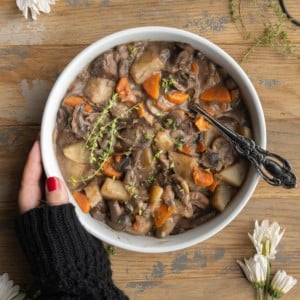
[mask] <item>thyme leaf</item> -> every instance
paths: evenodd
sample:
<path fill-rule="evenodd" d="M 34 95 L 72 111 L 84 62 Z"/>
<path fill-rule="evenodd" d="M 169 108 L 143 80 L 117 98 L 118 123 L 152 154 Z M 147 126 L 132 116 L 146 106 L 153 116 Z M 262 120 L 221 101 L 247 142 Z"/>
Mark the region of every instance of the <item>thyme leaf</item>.
<path fill-rule="evenodd" d="M 169 91 L 173 85 L 177 83 L 177 80 L 171 76 L 167 77 L 169 78 L 163 78 L 162 81 L 161 85 L 165 93 Z"/>
<path fill-rule="evenodd" d="M 129 58 L 131 62 L 132 61 L 135 59 L 138 49 L 136 46 L 132 46 L 130 50 Z"/>
<path fill-rule="evenodd" d="M 108 245 L 107 250 L 110 256 L 111 255 L 115 255 L 117 251 L 116 247 L 111 245 Z"/>

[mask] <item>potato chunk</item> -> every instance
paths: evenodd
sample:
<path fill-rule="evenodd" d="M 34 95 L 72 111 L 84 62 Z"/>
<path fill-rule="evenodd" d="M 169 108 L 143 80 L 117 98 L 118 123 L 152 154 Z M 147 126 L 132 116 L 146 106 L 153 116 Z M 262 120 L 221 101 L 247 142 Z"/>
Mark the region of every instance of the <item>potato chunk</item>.
<path fill-rule="evenodd" d="M 89 199 L 90 205 L 92 208 L 96 206 L 99 202 L 103 201 L 103 199 L 99 189 L 99 186 L 96 180 L 92 180 L 84 189 L 85 192 L 88 199 Z"/>
<path fill-rule="evenodd" d="M 173 149 L 174 145 L 173 139 L 172 139 L 167 131 L 159 131 L 156 135 L 154 139 L 154 142 L 158 149 L 163 150 L 171 150 Z"/>
<path fill-rule="evenodd" d="M 193 157 L 187 156 L 187 155 L 174 152 L 170 152 L 169 155 L 170 160 L 174 163 L 174 169 L 175 173 L 185 180 L 190 184 L 193 184 L 192 172 L 194 167 L 197 166 L 197 159 Z"/>
<path fill-rule="evenodd" d="M 220 184 L 216 189 L 213 195 L 211 202 L 212 206 L 218 210 L 218 211 L 222 212 L 231 200 L 233 195 L 233 189 L 231 186 L 223 184 Z"/>
<path fill-rule="evenodd" d="M 219 178 L 225 182 L 235 187 L 240 187 L 243 182 L 248 170 L 248 166 L 245 160 L 241 160 L 236 163 L 228 167 L 221 171 L 218 175 Z"/>
<path fill-rule="evenodd" d="M 151 188 L 150 193 L 150 197 L 149 202 L 152 209 L 157 208 L 155 207 L 159 206 L 164 189 L 158 185 L 153 185 Z"/>
<path fill-rule="evenodd" d="M 71 144 L 68 145 L 63 148 L 63 152 L 65 156 L 66 157 L 71 160 L 75 162 L 82 163 L 89 163 L 89 152 L 85 147 L 85 142 L 81 141 L 79 142 L 78 142 Z"/>
<path fill-rule="evenodd" d="M 140 163 L 142 168 L 145 169 L 152 168 L 153 162 L 153 155 L 152 151 L 150 147 L 143 149 L 140 158 Z"/>
<path fill-rule="evenodd" d="M 115 85 L 114 81 L 111 80 L 106 78 L 91 77 L 88 82 L 84 90 L 84 93 L 87 98 L 92 102 L 98 105 L 105 105 L 112 95 L 114 90 Z"/>
<path fill-rule="evenodd" d="M 160 59 L 158 54 L 151 49 L 149 49 L 144 52 L 132 65 L 130 71 L 132 77 L 137 84 L 141 84 L 142 83 L 154 73 L 160 71 L 164 66 L 164 62 Z"/>
<path fill-rule="evenodd" d="M 111 200 L 126 201 L 130 200 L 130 196 L 126 190 L 122 182 L 118 180 L 114 180 L 110 178 L 106 178 L 105 182 L 104 183 L 101 188 L 101 195 L 107 199 Z"/>

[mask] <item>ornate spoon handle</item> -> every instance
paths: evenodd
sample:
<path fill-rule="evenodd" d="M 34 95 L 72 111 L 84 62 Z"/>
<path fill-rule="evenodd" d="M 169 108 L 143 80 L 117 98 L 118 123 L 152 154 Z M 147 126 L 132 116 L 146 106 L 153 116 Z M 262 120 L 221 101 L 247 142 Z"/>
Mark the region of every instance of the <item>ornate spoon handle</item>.
<path fill-rule="evenodd" d="M 286 188 L 295 188 L 297 185 L 297 179 L 295 175 L 291 170 L 291 166 L 287 160 L 276 154 L 267 151 L 256 145 L 252 139 L 245 137 L 234 132 L 219 122 L 204 110 L 196 103 L 192 103 L 189 107 L 191 111 L 196 113 L 200 113 L 208 120 L 213 124 L 223 133 L 227 136 L 235 147 L 236 151 L 240 154 L 247 158 L 251 163 L 253 163 L 260 175 L 270 184 L 276 186 L 282 186 Z"/>

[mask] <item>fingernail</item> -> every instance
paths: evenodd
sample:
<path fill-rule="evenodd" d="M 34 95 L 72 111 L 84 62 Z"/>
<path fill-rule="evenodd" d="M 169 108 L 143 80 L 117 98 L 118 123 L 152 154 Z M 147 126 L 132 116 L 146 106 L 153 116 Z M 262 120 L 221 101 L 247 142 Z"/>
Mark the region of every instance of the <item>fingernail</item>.
<path fill-rule="evenodd" d="M 57 178 L 55 177 L 49 177 L 47 180 L 47 188 L 49 192 L 51 192 L 57 190 L 59 187 L 59 182 Z"/>

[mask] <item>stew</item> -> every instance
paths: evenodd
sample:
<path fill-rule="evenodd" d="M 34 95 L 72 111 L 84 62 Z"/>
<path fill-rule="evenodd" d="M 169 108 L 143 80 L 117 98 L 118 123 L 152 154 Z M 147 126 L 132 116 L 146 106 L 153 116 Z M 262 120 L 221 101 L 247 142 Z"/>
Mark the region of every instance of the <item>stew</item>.
<path fill-rule="evenodd" d="M 196 118 L 188 112 L 188 103 L 194 101 L 198 103 L 208 112 L 228 127 L 245 136 L 251 136 L 251 127 L 239 88 L 226 71 L 208 59 L 199 51 L 186 44 L 171 42 L 158 42 L 140 41 L 118 46 L 105 52 L 92 61 L 76 78 L 67 91 L 61 103 L 58 113 L 55 134 L 56 151 L 61 171 L 76 201 L 85 213 L 117 230 L 142 235 L 152 235 L 160 238 L 172 234 L 177 234 L 200 225 L 213 218 L 224 210 L 242 184 L 249 166 L 236 152 L 230 142 L 223 137 L 217 129 L 200 116 Z"/>

